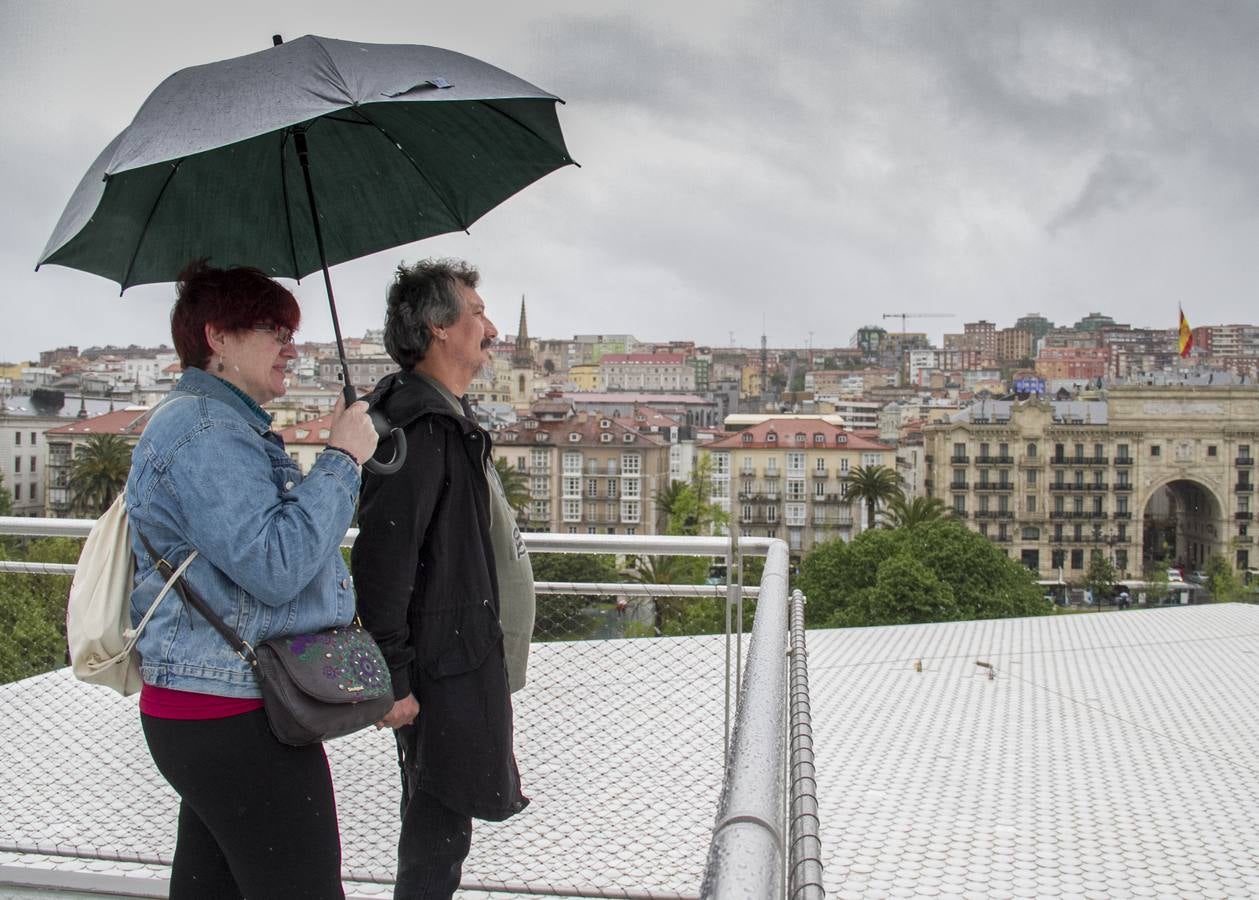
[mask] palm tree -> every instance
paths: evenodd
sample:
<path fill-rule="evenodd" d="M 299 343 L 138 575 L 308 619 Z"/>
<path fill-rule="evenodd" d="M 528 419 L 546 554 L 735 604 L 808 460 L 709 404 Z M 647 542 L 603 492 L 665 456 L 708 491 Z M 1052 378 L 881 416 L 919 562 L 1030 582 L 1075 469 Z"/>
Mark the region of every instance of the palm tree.
<path fill-rule="evenodd" d="M 875 527 L 878 504 L 885 504 L 898 497 L 904 497 L 899 485 L 900 477 L 892 468 L 880 465 L 871 466 L 858 466 L 842 477 L 841 482 L 846 489 L 847 495 L 865 501 L 868 514 L 868 527 Z"/>
<path fill-rule="evenodd" d="M 72 509 L 81 515 L 100 516 L 106 511 L 125 485 L 131 463 L 131 445 L 120 436 L 112 434 L 102 434 L 89 437 L 86 443 L 75 453 L 69 479 Z"/>
<path fill-rule="evenodd" d="M 950 510 L 941 499 L 933 497 L 921 497 L 909 498 L 902 496 L 893 499 L 888 503 L 885 515 L 885 526 L 892 528 L 907 528 L 948 518 L 951 514 Z"/>
<path fill-rule="evenodd" d="M 654 496 L 658 521 L 657 531 L 664 534 L 681 498 L 688 492 L 689 486 L 687 482 L 676 480 L 671 480 L 668 485 L 659 489 Z"/>
<path fill-rule="evenodd" d="M 628 580 L 642 584 L 665 585 L 698 583 L 702 578 L 704 561 L 699 558 L 658 555 L 639 556 L 634 560 L 633 567 L 625 574 Z M 666 619 L 676 619 L 682 616 L 688 602 L 685 598 L 658 596 L 653 598 L 653 623 L 655 636 L 663 636 Z"/>
<path fill-rule="evenodd" d="M 529 487 L 525 473 L 512 466 L 508 460 L 497 456 L 494 460 L 494 465 L 508 503 L 518 514 L 527 507 L 531 499 Z"/>

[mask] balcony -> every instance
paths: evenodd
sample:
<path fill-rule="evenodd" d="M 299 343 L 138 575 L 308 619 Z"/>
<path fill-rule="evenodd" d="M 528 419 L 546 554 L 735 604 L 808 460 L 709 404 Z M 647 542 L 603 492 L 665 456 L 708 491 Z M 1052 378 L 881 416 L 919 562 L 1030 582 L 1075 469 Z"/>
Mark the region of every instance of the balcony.
<path fill-rule="evenodd" d="M 1022 467 L 1040 467 L 1044 465 L 1044 457 L 1037 455 L 1021 455 L 1018 464 Z"/>
<path fill-rule="evenodd" d="M 811 473 L 813 478 L 820 479 L 825 479 L 829 477 L 829 473 L 827 469 L 818 469 L 814 468 Z"/>
<path fill-rule="evenodd" d="M 1239 482 L 1235 485 L 1234 490 L 1236 492 L 1251 492 L 1254 488 L 1254 484 L 1247 481 L 1245 482 Z"/>
<path fill-rule="evenodd" d="M 1128 482 L 1120 482 L 1113 485 L 1113 490 L 1120 492 L 1131 492 L 1133 489 L 1133 485 Z"/>
<path fill-rule="evenodd" d="M 1251 521 L 1253 518 L 1253 513 L 1248 511 L 1240 511 L 1233 514 L 1236 521 Z"/>
<path fill-rule="evenodd" d="M 1016 490 L 1015 483 L 1007 481 L 1003 482 L 979 482 L 974 485 L 974 490 L 992 492 L 999 491 L 1006 492 Z"/>
<path fill-rule="evenodd" d="M 1134 458 L 1130 456 L 1117 456 L 1114 461 L 1115 466 L 1130 466 L 1134 464 Z"/>
<path fill-rule="evenodd" d="M 770 478 L 777 479 L 781 477 L 782 472 L 778 469 L 769 469 L 767 468 L 764 473 L 764 478 Z"/>
<path fill-rule="evenodd" d="M 1075 484 L 1064 482 L 1054 482 L 1049 485 L 1049 491 L 1066 492 L 1080 492 L 1084 490 L 1084 484 Z"/>
<path fill-rule="evenodd" d="M 1254 458 L 1249 456 L 1240 456 L 1235 458 L 1234 463 L 1236 467 L 1253 467 L 1254 463 Z"/>
<path fill-rule="evenodd" d="M 1012 519 L 1014 515 L 1013 511 L 1009 510 L 978 510 L 974 513 L 976 519 Z"/>
<path fill-rule="evenodd" d="M 1107 482 L 1094 482 L 1087 485 L 1087 490 L 1093 492 L 1101 492 L 1106 491 L 1110 488 Z"/>
<path fill-rule="evenodd" d="M 1083 511 L 1054 511 L 1050 513 L 1050 519 L 1085 519 L 1093 517 L 1091 513 Z"/>
<path fill-rule="evenodd" d="M 1013 465 L 1014 461 L 1014 457 L 1007 455 L 978 455 L 975 460 L 977 465 Z"/>
<path fill-rule="evenodd" d="M 1133 514 L 1129 511 L 1117 511 L 1112 514 L 1114 519 L 1121 520 L 1130 520 Z"/>
<path fill-rule="evenodd" d="M 1109 462 L 1109 458 L 1105 456 L 1056 456 L 1051 459 L 1051 464 L 1056 465 L 1086 466 L 1097 465 L 1107 465 Z"/>
<path fill-rule="evenodd" d="M 965 455 L 954 455 L 950 457 L 950 462 L 953 464 L 965 464 L 969 463 L 969 456 Z"/>
<path fill-rule="evenodd" d="M 949 489 L 955 491 L 965 491 L 968 487 L 968 483 L 964 481 L 954 481 L 949 483 Z"/>

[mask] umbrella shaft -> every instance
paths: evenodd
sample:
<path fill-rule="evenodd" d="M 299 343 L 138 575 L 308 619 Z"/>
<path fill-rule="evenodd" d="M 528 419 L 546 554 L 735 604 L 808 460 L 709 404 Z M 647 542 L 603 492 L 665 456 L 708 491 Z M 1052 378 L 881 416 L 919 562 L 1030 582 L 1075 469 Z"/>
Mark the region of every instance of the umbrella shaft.
<path fill-rule="evenodd" d="M 326 255 L 310 170 L 308 145 L 304 128 L 293 128 L 294 144 L 303 175 L 309 204 L 317 249 L 329 304 L 339 360 L 342 370 L 347 405 L 353 401 L 355 396 L 353 387 L 350 382 L 348 363 L 344 349 Z"/>

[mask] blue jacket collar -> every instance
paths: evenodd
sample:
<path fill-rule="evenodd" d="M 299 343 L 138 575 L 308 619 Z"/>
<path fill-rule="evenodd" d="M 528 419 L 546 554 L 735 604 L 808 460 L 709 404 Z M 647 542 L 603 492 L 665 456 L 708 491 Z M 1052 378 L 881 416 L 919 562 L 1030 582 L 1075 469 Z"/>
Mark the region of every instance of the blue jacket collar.
<path fill-rule="evenodd" d="M 221 401 L 239 412 L 244 419 L 264 434 L 271 429 L 272 418 L 255 402 L 241 391 L 225 381 L 203 370 L 196 368 L 187 368 L 174 389 Z"/>

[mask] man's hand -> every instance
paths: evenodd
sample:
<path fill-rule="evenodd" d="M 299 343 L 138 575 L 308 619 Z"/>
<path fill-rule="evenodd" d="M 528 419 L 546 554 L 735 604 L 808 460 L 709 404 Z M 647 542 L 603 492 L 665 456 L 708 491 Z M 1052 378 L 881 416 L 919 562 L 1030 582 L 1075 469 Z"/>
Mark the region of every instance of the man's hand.
<path fill-rule="evenodd" d="M 377 728 L 383 728 L 387 727 L 395 729 L 411 724 L 417 716 L 419 711 L 419 706 L 418 702 L 413 694 L 408 694 L 405 698 L 395 701 L 391 709 L 377 724 Z"/>

